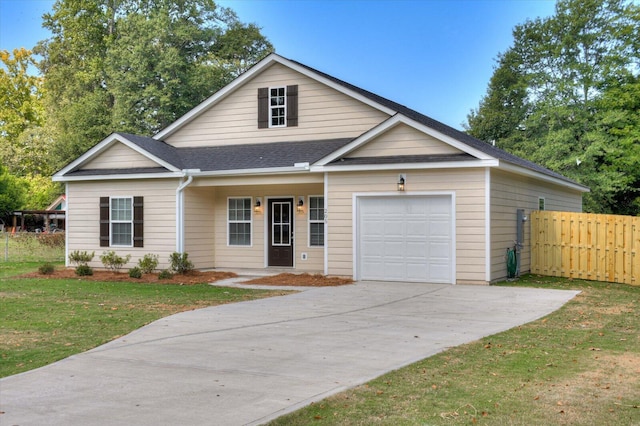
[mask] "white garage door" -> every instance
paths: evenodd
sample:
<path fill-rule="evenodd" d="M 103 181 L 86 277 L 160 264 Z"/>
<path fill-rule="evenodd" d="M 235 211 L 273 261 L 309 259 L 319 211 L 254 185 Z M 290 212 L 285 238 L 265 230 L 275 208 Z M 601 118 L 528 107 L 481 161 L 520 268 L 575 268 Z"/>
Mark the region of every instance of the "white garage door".
<path fill-rule="evenodd" d="M 451 196 L 439 196 L 358 197 L 357 209 L 358 213 L 357 247 L 358 277 L 363 280 L 404 281 L 443 283 L 453 283 L 452 207 Z"/>

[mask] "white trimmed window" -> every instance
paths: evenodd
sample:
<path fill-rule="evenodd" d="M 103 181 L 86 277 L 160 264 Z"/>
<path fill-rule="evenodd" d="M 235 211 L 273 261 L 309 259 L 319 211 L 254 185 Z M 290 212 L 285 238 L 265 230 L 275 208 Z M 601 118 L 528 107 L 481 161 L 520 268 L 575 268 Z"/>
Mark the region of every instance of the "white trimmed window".
<path fill-rule="evenodd" d="M 270 127 L 281 127 L 286 126 L 286 87 L 278 87 L 276 88 L 270 88 L 269 93 L 270 123 Z"/>
<path fill-rule="evenodd" d="M 133 247 L 133 197 L 112 197 L 110 200 L 110 245 L 112 246 Z"/>
<path fill-rule="evenodd" d="M 251 246 L 251 213 L 252 211 L 251 198 L 228 198 L 228 245 L 233 246 Z"/>
<path fill-rule="evenodd" d="M 538 202 L 538 210 L 543 211 L 545 210 L 545 198 L 543 197 L 539 197 Z"/>
<path fill-rule="evenodd" d="M 324 205 L 324 197 L 318 196 L 309 196 L 309 247 L 323 247 L 325 238 L 324 213 L 325 210 Z"/>

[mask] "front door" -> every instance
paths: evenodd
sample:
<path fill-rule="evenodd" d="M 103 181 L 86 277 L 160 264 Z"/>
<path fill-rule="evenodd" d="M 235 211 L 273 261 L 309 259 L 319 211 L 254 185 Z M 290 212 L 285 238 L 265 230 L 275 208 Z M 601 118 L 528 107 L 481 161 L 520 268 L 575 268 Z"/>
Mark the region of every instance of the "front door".
<path fill-rule="evenodd" d="M 276 266 L 293 267 L 293 199 L 288 198 L 286 199 L 269 199 L 268 204 L 269 213 L 268 258 L 269 266 Z"/>

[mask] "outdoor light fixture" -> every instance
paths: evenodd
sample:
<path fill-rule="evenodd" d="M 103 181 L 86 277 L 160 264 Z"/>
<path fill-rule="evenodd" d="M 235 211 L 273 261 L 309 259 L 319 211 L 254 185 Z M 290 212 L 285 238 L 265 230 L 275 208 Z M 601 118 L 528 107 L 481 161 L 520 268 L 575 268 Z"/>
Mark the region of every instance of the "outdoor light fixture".
<path fill-rule="evenodd" d="M 405 180 L 404 176 L 401 175 L 398 181 L 397 186 L 397 190 L 401 192 L 403 192 L 405 189 Z"/>
<path fill-rule="evenodd" d="M 256 198 L 256 201 L 254 207 L 254 212 L 256 213 L 260 213 L 261 211 L 261 200 L 258 198 Z"/>
<path fill-rule="evenodd" d="M 303 212 L 303 205 L 304 207 L 303 197 L 300 197 L 297 204 L 297 211 L 300 212 L 298 213 Z"/>

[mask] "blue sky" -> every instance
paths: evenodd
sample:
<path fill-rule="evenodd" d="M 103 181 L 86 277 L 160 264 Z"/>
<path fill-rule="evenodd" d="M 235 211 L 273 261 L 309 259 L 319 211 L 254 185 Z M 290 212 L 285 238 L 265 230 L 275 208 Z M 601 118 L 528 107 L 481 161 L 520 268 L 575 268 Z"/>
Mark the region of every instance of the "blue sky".
<path fill-rule="evenodd" d="M 554 14 L 555 1 L 551 0 L 241 0 L 219 0 L 218 4 L 232 8 L 243 22 L 258 24 L 280 54 L 417 110 L 433 118 L 460 129 L 470 110 L 476 107 L 484 94 L 493 71 L 496 56 L 511 46 L 513 26 L 529 20 Z M 41 26 L 41 14 L 51 10 L 54 0 L 0 0 L 0 49 L 9 50 L 19 47 L 31 48 L 40 40 L 49 36 Z"/>

